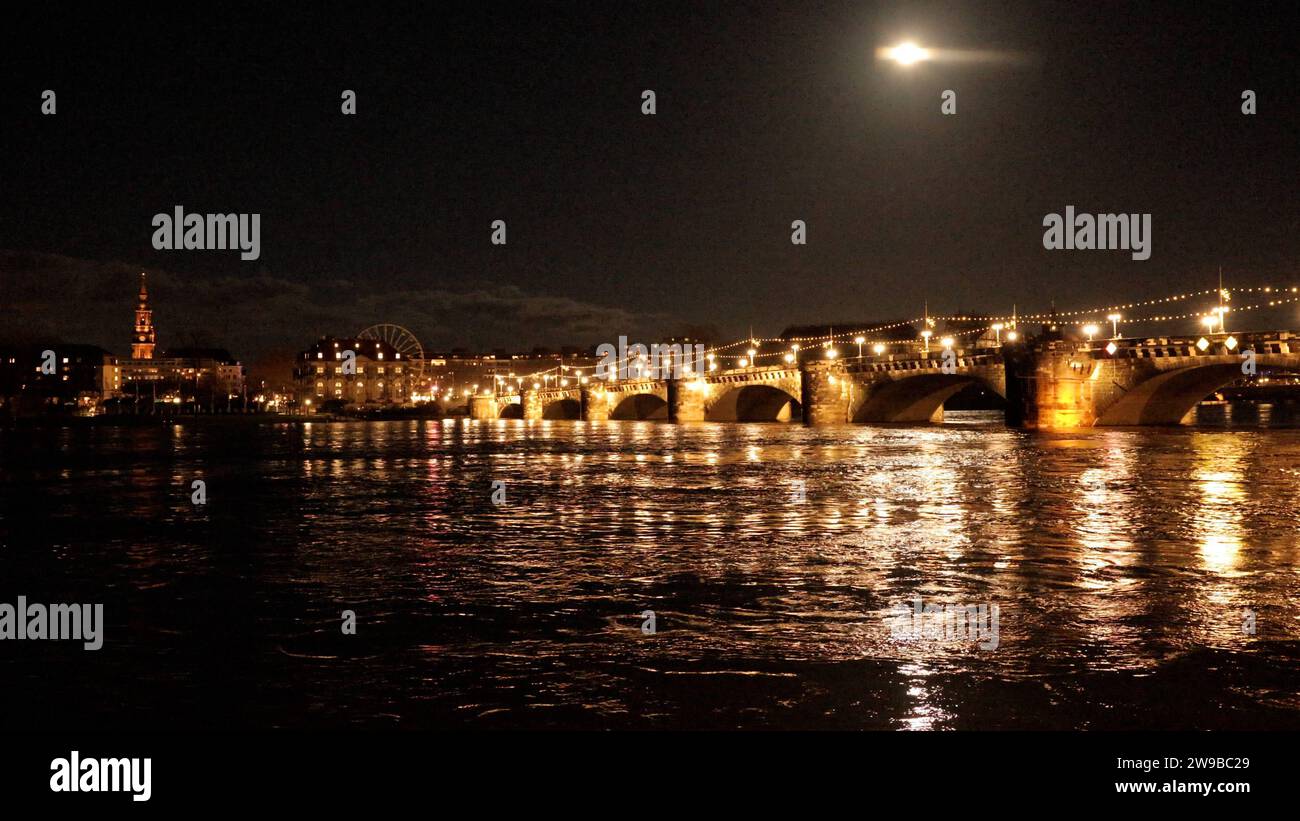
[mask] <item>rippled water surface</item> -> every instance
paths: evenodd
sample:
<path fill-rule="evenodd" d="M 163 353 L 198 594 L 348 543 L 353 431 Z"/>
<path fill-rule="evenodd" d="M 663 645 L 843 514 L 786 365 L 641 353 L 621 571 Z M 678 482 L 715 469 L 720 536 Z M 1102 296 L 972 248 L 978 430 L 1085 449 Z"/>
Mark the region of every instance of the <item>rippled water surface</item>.
<path fill-rule="evenodd" d="M 107 624 L 104 650 L 88 653 L 72 642 L 0 642 L 1 725 L 8 728 L 481 727 L 690 727 L 941 728 L 1300 727 L 1300 429 L 1235 429 L 1213 409 L 1201 428 L 1034 434 L 1006 430 L 997 415 L 951 413 L 942 426 L 806 428 L 798 425 L 429 421 L 275 424 L 217 420 L 171 426 L 17 429 L 0 434 L 0 601 L 104 602 Z M 917 596 L 932 604 L 999 606 L 998 647 L 901 635 L 888 620 Z M 190 504 L 193 479 L 207 481 L 207 506 Z M 357 635 L 341 635 L 340 613 L 357 613 Z M 505 482 L 505 504 L 492 505 L 492 481 Z M 655 613 L 656 633 L 641 631 L 645 610 Z"/>

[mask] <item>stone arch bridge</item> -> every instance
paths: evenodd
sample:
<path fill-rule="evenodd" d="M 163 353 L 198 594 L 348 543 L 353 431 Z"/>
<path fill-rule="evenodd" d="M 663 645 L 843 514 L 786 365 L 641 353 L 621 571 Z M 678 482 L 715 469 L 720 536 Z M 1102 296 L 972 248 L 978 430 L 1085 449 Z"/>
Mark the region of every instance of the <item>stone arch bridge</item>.
<path fill-rule="evenodd" d="M 800 421 L 812 425 L 844 423 L 916 423 L 942 421 L 943 403 L 965 387 L 976 383 L 1007 400 L 1006 422 L 1014 427 L 1054 429 L 1110 425 L 1176 425 L 1185 419 L 1202 399 L 1244 375 L 1245 351 L 1251 351 L 1256 369 L 1300 370 L 1300 337 L 1288 332 L 1244 333 L 1185 338 L 1150 338 L 1087 343 L 1040 339 L 994 347 L 955 350 L 946 364 L 942 351 L 811 361 L 790 365 L 717 371 L 680 380 L 637 379 L 473 397 L 469 409 L 475 419 L 663 420 L 682 423 L 713 421 Z"/>

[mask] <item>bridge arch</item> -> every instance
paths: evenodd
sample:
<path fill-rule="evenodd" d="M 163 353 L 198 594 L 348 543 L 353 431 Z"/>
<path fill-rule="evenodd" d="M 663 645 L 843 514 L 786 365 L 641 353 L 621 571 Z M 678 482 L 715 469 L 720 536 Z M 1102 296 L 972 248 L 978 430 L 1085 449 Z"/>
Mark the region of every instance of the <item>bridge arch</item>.
<path fill-rule="evenodd" d="M 1180 368 L 1156 374 L 1129 389 L 1103 409 L 1099 408 L 1095 424 L 1099 426 L 1153 425 L 1178 425 L 1208 396 L 1231 383 L 1242 376 L 1241 365 L 1236 361 Z"/>
<path fill-rule="evenodd" d="M 523 419 L 523 406 L 521 402 L 510 402 L 504 404 L 500 409 L 498 416 L 501 419 Z"/>
<path fill-rule="evenodd" d="M 705 420 L 712 421 L 769 422 L 788 422 L 801 419 L 803 410 L 801 399 L 783 388 L 768 384 L 724 386 L 718 396 L 705 407 Z"/>
<path fill-rule="evenodd" d="M 989 391 L 1005 398 L 1003 389 L 982 377 L 969 374 L 946 374 L 936 371 L 898 378 L 868 386 L 864 398 L 852 412 L 852 421 L 857 422 L 917 423 L 942 421 L 943 405 L 956 394 L 973 385 L 980 385 Z"/>
<path fill-rule="evenodd" d="M 542 418 L 549 420 L 581 420 L 581 404 L 579 400 L 573 398 L 565 397 L 548 403 L 543 406 Z"/>
<path fill-rule="evenodd" d="M 669 416 L 669 407 L 666 399 L 651 393 L 637 393 L 622 397 L 610 410 L 609 419 L 614 420 L 667 420 Z"/>

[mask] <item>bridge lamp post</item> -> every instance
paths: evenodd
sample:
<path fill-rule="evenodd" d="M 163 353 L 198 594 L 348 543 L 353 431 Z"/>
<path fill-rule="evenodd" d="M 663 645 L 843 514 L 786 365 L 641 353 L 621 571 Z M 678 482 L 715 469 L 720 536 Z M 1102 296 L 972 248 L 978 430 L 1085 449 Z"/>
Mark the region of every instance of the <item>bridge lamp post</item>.
<path fill-rule="evenodd" d="M 942 345 L 945 350 L 950 350 L 953 346 L 955 340 L 951 337 L 944 337 L 940 340 Z"/>
<path fill-rule="evenodd" d="M 838 356 L 838 352 L 836 348 L 832 347 L 828 347 L 825 356 L 829 359 L 834 359 Z"/>
<path fill-rule="evenodd" d="M 1015 342 L 1018 338 L 1018 333 L 1014 330 L 1009 330 L 1007 333 L 1007 338 L 1009 342 Z"/>
<path fill-rule="evenodd" d="M 1099 331 L 1098 325 L 1089 323 L 1091 324 L 1084 325 L 1082 329 L 1088 339 L 1090 344 Z"/>
<path fill-rule="evenodd" d="M 1208 333 L 1214 333 L 1214 327 L 1218 320 L 1213 314 L 1201 317 L 1201 321 Z"/>
<path fill-rule="evenodd" d="M 877 356 L 882 356 L 885 350 L 885 345 L 878 343 L 873 346 L 873 353 Z"/>
<path fill-rule="evenodd" d="M 1004 327 L 1004 323 L 995 323 L 991 326 L 995 333 L 995 344 L 1000 347 L 1001 344 L 1001 332 Z"/>
<path fill-rule="evenodd" d="M 1226 306 L 1219 306 L 1215 308 L 1215 310 L 1219 317 L 1220 333 L 1226 333 L 1226 314 L 1230 309 Z"/>
<path fill-rule="evenodd" d="M 751 347 L 746 352 L 749 359 L 751 363 L 755 363 L 755 356 L 757 352 L 755 348 Z"/>
<path fill-rule="evenodd" d="M 854 341 L 858 347 L 858 358 L 861 359 L 863 354 L 862 353 L 862 348 L 866 340 L 864 336 L 859 335 L 854 338 Z"/>
<path fill-rule="evenodd" d="M 1122 319 L 1122 315 L 1118 313 L 1112 313 L 1106 316 L 1107 320 L 1112 322 L 1112 339 L 1120 338 L 1117 329 L 1117 323 Z"/>
<path fill-rule="evenodd" d="M 739 368 L 744 368 L 748 367 L 749 361 L 746 357 L 741 357 L 738 362 Z"/>
<path fill-rule="evenodd" d="M 923 338 L 923 352 L 928 354 L 929 350 L 929 340 L 933 333 L 929 329 L 925 329 L 920 333 Z"/>
<path fill-rule="evenodd" d="M 788 364 L 793 364 L 796 358 L 794 353 L 786 353 L 784 356 L 784 361 Z"/>
<path fill-rule="evenodd" d="M 800 345 L 797 343 L 791 344 L 791 351 L 794 358 L 797 363 L 798 360 L 798 353 L 800 349 Z"/>

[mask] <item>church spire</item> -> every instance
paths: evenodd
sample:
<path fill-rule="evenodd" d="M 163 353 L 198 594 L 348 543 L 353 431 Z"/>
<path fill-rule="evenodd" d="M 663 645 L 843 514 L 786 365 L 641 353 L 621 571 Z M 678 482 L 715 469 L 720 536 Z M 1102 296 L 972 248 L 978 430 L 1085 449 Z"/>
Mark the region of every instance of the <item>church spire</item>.
<path fill-rule="evenodd" d="M 147 360 L 152 359 L 155 346 L 155 332 L 152 320 L 152 311 L 149 307 L 149 299 L 146 282 L 146 275 L 142 272 L 140 276 L 140 284 L 135 312 L 135 329 L 132 347 L 132 359 Z"/>

